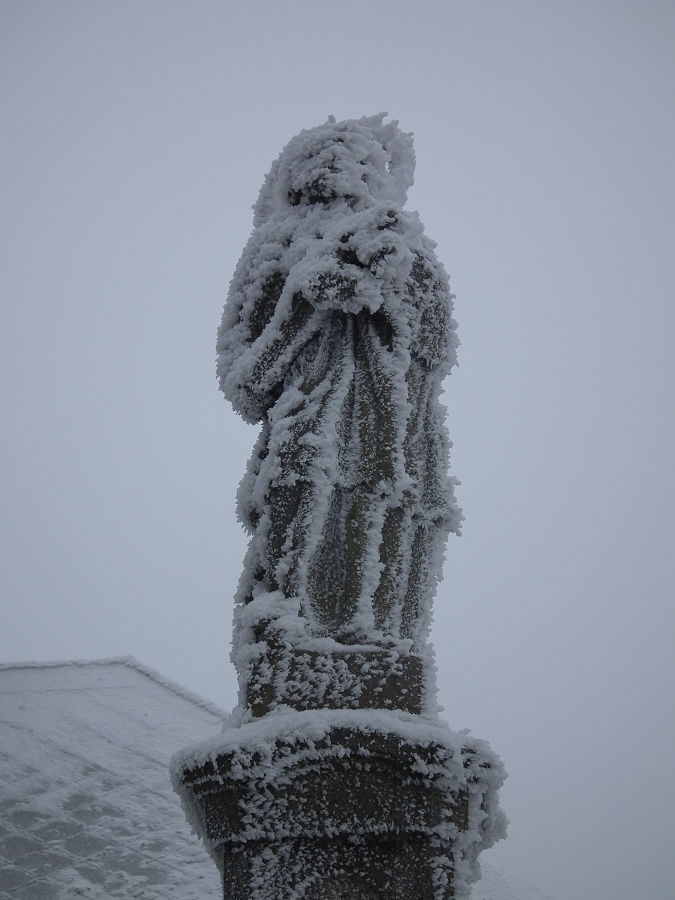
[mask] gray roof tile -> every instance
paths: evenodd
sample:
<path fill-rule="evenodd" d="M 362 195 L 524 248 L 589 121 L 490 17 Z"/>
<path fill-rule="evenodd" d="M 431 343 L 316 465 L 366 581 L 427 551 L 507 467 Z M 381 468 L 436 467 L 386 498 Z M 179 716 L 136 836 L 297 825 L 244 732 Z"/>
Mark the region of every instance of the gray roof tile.
<path fill-rule="evenodd" d="M 224 713 L 147 670 L 129 658 L 88 663 L 0 666 L 0 900 L 59 900 L 79 896 L 95 900 L 137 897 L 146 900 L 216 900 L 222 895 L 216 868 L 186 823 L 178 797 L 172 792 L 168 772 L 169 757 L 182 746 L 219 733 Z"/>

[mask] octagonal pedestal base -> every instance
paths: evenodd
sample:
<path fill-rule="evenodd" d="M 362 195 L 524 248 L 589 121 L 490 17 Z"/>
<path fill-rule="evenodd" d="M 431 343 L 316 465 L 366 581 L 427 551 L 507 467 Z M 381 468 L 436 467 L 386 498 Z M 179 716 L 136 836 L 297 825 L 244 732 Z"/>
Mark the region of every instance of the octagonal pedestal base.
<path fill-rule="evenodd" d="M 310 711 L 265 718 L 225 733 L 221 739 L 184 752 L 173 760 L 174 784 L 181 795 L 189 819 L 203 839 L 221 871 L 225 900 L 280 900 L 286 898 L 361 900 L 452 900 L 457 888 L 476 878 L 478 853 L 502 835 L 505 820 L 498 806 L 497 792 L 505 776 L 500 762 L 485 743 L 419 718 L 377 711 L 350 712 Z"/>

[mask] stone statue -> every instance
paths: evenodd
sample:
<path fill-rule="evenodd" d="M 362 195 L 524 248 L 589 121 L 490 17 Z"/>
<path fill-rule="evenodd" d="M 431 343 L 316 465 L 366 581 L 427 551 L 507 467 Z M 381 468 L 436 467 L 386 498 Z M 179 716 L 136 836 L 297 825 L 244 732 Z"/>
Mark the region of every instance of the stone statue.
<path fill-rule="evenodd" d="M 171 775 L 190 822 L 219 866 L 226 900 L 382 900 L 386 897 L 449 900 L 467 895 L 468 885 L 479 877 L 478 853 L 505 835 L 506 820 L 497 797 L 505 775 L 501 762 L 484 741 L 450 730 L 438 717 L 433 656 L 428 640 L 431 611 L 448 531 L 458 531 L 461 519 L 447 472 L 449 445 L 439 398 L 442 380 L 455 362 L 456 338 L 448 280 L 416 215 L 402 210 L 415 167 L 412 139 L 382 115 L 337 123 L 333 119 L 292 139 L 272 166 L 256 204 L 253 231 L 234 274 L 218 338 L 218 371 L 223 392 L 246 421 L 263 425 L 238 496 L 238 513 L 251 538 L 236 600 L 233 658 L 240 677 L 240 701 L 220 736 L 174 755 Z"/>
<path fill-rule="evenodd" d="M 449 446 L 439 397 L 442 380 L 455 363 L 456 340 L 448 280 L 415 213 L 402 211 L 414 169 L 413 138 L 379 116 L 337 123 L 332 121 L 294 137 L 274 163 L 255 207 L 254 229 L 234 274 L 218 338 L 218 370 L 222 391 L 245 420 L 263 425 L 239 494 L 239 516 L 252 536 L 239 590 L 234 659 L 247 686 L 257 679 L 250 665 L 252 645 L 276 640 L 307 648 L 322 637 L 346 647 L 385 647 L 407 656 L 424 651 L 448 531 L 458 531 L 461 518 L 453 498 L 453 480 L 447 475 Z"/>

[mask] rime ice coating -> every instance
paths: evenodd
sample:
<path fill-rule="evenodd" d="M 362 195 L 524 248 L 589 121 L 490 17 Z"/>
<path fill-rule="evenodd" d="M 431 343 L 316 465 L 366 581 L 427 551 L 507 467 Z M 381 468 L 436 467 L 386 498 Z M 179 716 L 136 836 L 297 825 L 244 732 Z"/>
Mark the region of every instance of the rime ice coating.
<path fill-rule="evenodd" d="M 245 420 L 263 425 L 238 494 L 238 516 L 252 536 L 237 596 L 233 659 L 244 682 L 248 679 L 255 646 L 267 641 L 271 632 L 304 647 L 337 644 L 403 648 L 425 655 L 431 608 L 449 530 L 458 533 L 461 520 L 448 471 L 449 444 L 439 397 L 442 380 L 456 362 L 457 341 L 447 276 L 416 214 L 402 210 L 415 165 L 412 137 L 382 115 L 337 123 L 331 121 L 293 137 L 272 166 L 254 208 L 254 228 L 233 276 L 218 336 L 218 376 L 223 393 Z"/>
<path fill-rule="evenodd" d="M 224 895 L 243 900 L 306 900 L 333 895 L 412 897 L 441 900 L 464 897 L 479 874 L 478 853 L 505 835 L 506 820 L 497 800 L 505 769 L 486 743 L 450 730 L 438 719 L 433 655 L 427 637 L 448 531 L 458 532 L 461 520 L 448 471 L 449 442 L 439 399 L 442 380 L 455 363 L 456 339 L 448 279 L 416 214 L 402 210 L 415 168 L 411 136 L 380 116 L 337 123 L 333 120 L 295 136 L 272 166 L 255 207 L 254 229 L 235 271 L 218 336 L 218 374 L 223 392 L 246 421 L 263 424 L 238 495 L 238 514 L 251 536 L 236 600 L 233 657 L 240 679 L 240 701 L 221 736 L 173 756 L 172 777 L 189 819 L 221 868 Z"/>
<path fill-rule="evenodd" d="M 255 849 L 256 877 L 249 892 L 238 895 L 255 900 L 283 897 L 296 900 L 310 896 L 305 883 L 291 885 L 287 868 L 315 875 L 323 836 L 344 837 L 368 859 L 362 843 L 377 834 L 402 842 L 412 837 L 408 855 L 399 853 L 410 864 L 416 841 L 428 841 L 432 848 L 433 891 L 423 896 L 439 900 L 468 898 L 471 884 L 481 877 L 479 854 L 506 835 L 507 818 L 499 805 L 499 790 L 506 776 L 502 762 L 486 742 L 464 732 L 452 732 L 442 722 L 381 710 L 318 710 L 295 712 L 282 711 L 224 731 L 221 736 L 174 754 L 171 765 L 171 780 L 194 832 L 201 837 L 221 871 L 224 866 L 223 843 L 229 838 L 238 852 L 250 841 Z M 384 771 L 394 776 L 391 784 L 378 782 L 374 753 L 380 741 L 396 748 Z M 369 780 L 369 811 L 357 815 L 348 802 L 341 810 L 340 797 L 365 795 L 357 776 Z M 344 870 L 319 869 L 319 882 L 344 878 Z M 338 759 L 345 761 L 344 778 L 333 781 L 331 766 Z M 223 789 L 231 796 L 224 815 L 214 798 Z M 393 891 L 371 896 L 418 896 Z M 315 865 L 303 858 L 309 853 Z M 227 833 L 234 827 L 237 837 Z M 297 839 L 301 833 L 308 844 Z M 330 803 L 331 790 L 337 794 Z"/>

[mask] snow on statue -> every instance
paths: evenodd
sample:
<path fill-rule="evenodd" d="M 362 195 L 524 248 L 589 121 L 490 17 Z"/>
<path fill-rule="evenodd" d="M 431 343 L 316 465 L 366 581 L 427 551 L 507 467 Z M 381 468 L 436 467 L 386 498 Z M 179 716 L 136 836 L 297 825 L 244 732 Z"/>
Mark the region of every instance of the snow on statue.
<path fill-rule="evenodd" d="M 382 115 L 337 123 L 333 120 L 293 137 L 270 169 L 254 209 L 254 229 L 235 270 L 218 337 L 218 374 L 224 394 L 246 421 L 263 425 L 238 496 L 239 516 L 251 535 L 235 616 L 234 657 L 250 704 L 260 715 L 280 701 L 303 709 L 302 697 L 291 688 L 299 657 L 314 676 L 314 688 L 303 686 L 304 706 L 370 706 L 364 687 L 353 682 L 377 660 L 390 660 L 377 677 L 392 678 L 403 659 L 428 659 L 426 639 L 448 531 L 458 532 L 461 519 L 447 472 L 449 443 L 439 398 L 442 380 L 455 363 L 456 335 L 447 276 L 416 214 L 403 210 L 415 163 L 412 138 Z"/>
<path fill-rule="evenodd" d="M 442 380 L 455 363 L 456 336 L 448 281 L 417 216 L 402 209 L 414 171 L 413 139 L 382 115 L 337 123 L 333 119 L 292 139 L 272 166 L 256 203 L 253 231 L 234 274 L 218 338 L 218 372 L 223 393 L 246 420 L 263 426 L 238 494 L 238 512 L 251 537 L 236 600 L 233 657 L 240 679 L 240 699 L 221 736 L 175 754 L 171 774 L 189 819 L 222 871 L 223 895 L 236 900 L 413 897 L 423 900 L 460 900 L 479 876 L 478 854 L 505 834 L 506 821 L 497 796 L 506 772 L 485 741 L 449 729 L 438 716 L 433 655 L 428 640 L 432 604 L 449 530 L 458 531 L 461 519 L 447 472 L 449 445 L 439 398 Z"/>

